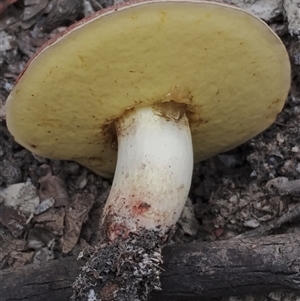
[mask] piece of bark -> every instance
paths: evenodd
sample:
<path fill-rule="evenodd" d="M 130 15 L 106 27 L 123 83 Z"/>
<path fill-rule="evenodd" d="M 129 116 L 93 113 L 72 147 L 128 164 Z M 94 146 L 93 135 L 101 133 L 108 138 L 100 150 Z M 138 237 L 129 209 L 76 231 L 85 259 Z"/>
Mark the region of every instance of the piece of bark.
<path fill-rule="evenodd" d="M 256 294 L 264 294 L 279 290 L 287 290 L 300 292 L 300 238 L 299 233 L 264 237 L 256 239 L 227 240 L 210 243 L 205 243 L 189 244 L 187 248 L 183 245 L 165 248 L 163 255 L 166 260 L 163 266 L 164 271 L 161 278 L 163 290 L 157 296 L 154 300 L 159 301 L 163 301 L 204 300 L 200 297 L 209 298 L 237 295 Z"/>
<path fill-rule="evenodd" d="M 163 291 L 153 292 L 151 301 L 180 301 L 205 300 L 209 298 L 234 295 L 253 294 L 265 294 L 278 290 L 284 290 L 300 292 L 300 237 L 298 233 L 272 236 L 254 239 L 218 241 L 211 243 L 205 242 L 168 246 L 163 249 L 164 262 L 161 277 Z M 68 301 L 72 293 L 71 286 L 79 272 L 79 268 L 84 262 L 77 261 L 74 256 L 38 265 L 29 265 L 21 268 L 4 270 L 0 271 L 0 281 L 2 285 L 0 297 L 0 301 L 24 300 L 37 301 Z"/>

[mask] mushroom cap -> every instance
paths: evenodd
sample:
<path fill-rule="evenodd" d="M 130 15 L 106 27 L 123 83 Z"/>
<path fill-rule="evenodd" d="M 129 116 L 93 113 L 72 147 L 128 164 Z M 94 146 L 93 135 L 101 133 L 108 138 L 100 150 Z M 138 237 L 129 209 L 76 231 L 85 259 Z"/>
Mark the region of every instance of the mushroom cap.
<path fill-rule="evenodd" d="M 125 111 L 136 106 L 146 106 L 171 100 L 186 104 L 193 142 L 195 162 L 238 146 L 267 128 L 274 120 L 283 107 L 290 85 L 290 67 L 288 55 L 283 44 L 273 31 L 262 21 L 250 14 L 237 8 L 215 3 L 190 0 L 161 0 L 131 2 L 99 12 L 77 23 L 55 38 L 47 42 L 27 65 L 7 100 L 7 125 L 16 141 L 36 154 L 55 159 L 74 160 L 102 175 L 108 177 L 113 175 L 118 152 L 114 144 L 112 122 Z"/>

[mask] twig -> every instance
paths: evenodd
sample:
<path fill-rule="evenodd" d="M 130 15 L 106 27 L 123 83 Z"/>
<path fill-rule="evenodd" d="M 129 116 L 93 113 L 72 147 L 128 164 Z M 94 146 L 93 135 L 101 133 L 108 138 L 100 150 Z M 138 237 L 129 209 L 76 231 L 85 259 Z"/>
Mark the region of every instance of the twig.
<path fill-rule="evenodd" d="M 261 226 L 255 229 L 241 234 L 235 237 L 234 239 L 240 239 L 264 235 L 272 230 L 280 228 L 284 223 L 290 222 L 298 218 L 300 218 L 300 203 L 295 206 L 295 207 L 276 219 L 272 220 Z"/>

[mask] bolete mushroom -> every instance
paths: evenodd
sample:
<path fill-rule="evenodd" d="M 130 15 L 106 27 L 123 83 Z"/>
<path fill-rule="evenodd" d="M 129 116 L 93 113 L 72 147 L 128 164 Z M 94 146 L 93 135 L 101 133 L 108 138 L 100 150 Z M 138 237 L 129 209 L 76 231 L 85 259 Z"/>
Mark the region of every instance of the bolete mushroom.
<path fill-rule="evenodd" d="M 144 229 L 156 232 L 165 237 L 178 220 L 190 188 L 193 163 L 233 148 L 261 132 L 273 123 L 284 104 L 290 85 L 290 67 L 288 55 L 282 42 L 266 24 L 252 15 L 234 7 L 215 3 L 190 0 L 154 0 L 130 2 L 101 11 L 77 23 L 55 38 L 46 43 L 31 60 L 19 78 L 7 101 L 7 125 L 16 141 L 36 154 L 50 158 L 76 161 L 105 177 L 114 176 L 111 191 L 104 210 L 103 222 L 109 239 L 126 238 L 131 233 Z"/>

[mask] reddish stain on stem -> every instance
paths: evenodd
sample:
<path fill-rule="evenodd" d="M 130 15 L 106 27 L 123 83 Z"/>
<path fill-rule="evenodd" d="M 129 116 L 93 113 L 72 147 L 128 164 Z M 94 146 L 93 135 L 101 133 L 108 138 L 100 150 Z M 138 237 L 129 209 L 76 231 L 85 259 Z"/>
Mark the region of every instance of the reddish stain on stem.
<path fill-rule="evenodd" d="M 134 216 L 141 215 L 148 211 L 151 206 L 151 205 L 145 202 L 141 201 L 137 201 L 135 205 L 133 205 L 132 209 L 132 213 Z"/>
<path fill-rule="evenodd" d="M 119 223 L 117 223 L 113 221 L 110 224 L 110 218 L 109 218 L 105 221 L 105 225 L 106 233 L 107 237 L 112 241 L 113 241 L 118 238 L 126 239 L 128 236 L 130 232 L 130 231 L 125 224 Z"/>

